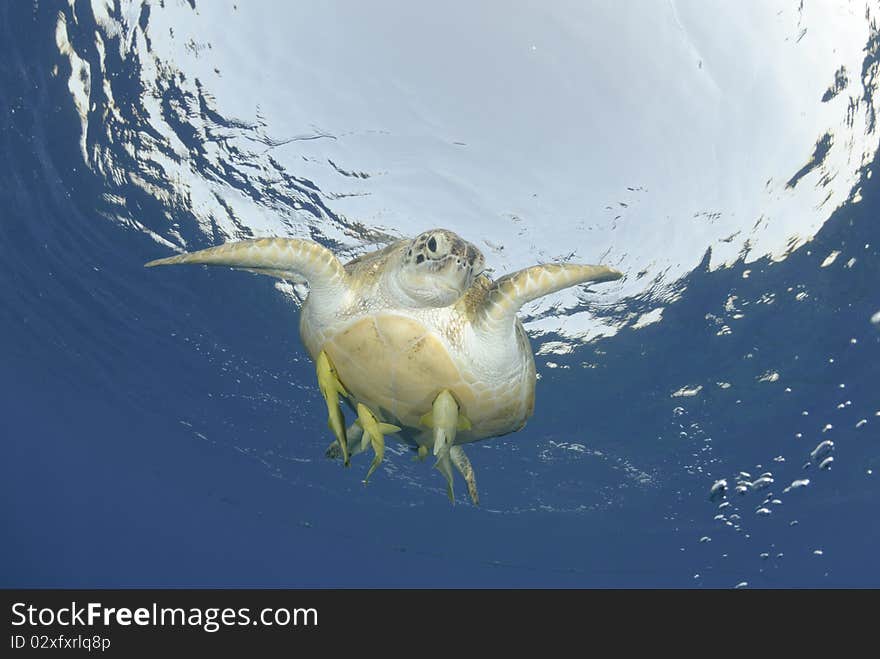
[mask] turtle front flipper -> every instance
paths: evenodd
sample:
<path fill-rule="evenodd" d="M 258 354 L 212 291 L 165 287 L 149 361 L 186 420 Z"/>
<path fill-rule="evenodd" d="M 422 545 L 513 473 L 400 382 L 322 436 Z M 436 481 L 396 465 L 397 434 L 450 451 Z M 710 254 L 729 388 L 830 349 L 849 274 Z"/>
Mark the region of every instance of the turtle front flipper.
<path fill-rule="evenodd" d="M 321 351 L 318 357 L 316 366 L 319 388 L 327 404 L 328 416 L 328 425 L 335 435 L 342 453 L 343 461 L 345 466 L 350 466 L 349 453 L 343 415 L 337 394 L 348 395 L 347 391 L 339 380 L 335 370 L 325 352 Z"/>
<path fill-rule="evenodd" d="M 449 451 L 451 461 L 465 480 L 468 488 L 468 492 L 474 505 L 479 505 L 479 500 L 474 471 L 468 458 L 461 446 L 452 446 Z"/>
<path fill-rule="evenodd" d="M 332 252 L 316 242 L 290 238 L 265 238 L 228 243 L 207 249 L 151 261 L 145 264 L 146 267 L 180 264 L 198 264 L 227 266 L 295 281 L 306 280 L 310 289 L 310 294 L 329 305 L 341 299 L 349 289 L 348 276 L 342 264 Z"/>
<path fill-rule="evenodd" d="M 361 450 L 365 450 L 368 439 L 372 445 L 375 455 L 374 459 L 364 479 L 365 485 L 369 480 L 370 476 L 381 463 L 384 457 L 384 434 L 400 432 L 401 428 L 391 424 L 379 422 L 371 410 L 362 403 L 357 403 L 358 418 L 357 423 L 363 430 L 363 438 L 361 444 Z"/>
<path fill-rule="evenodd" d="M 498 329 L 511 327 L 516 314 L 523 305 L 531 301 L 574 285 L 590 282 L 596 283 L 612 281 L 622 278 L 622 274 L 615 269 L 602 265 L 552 264 L 542 264 L 529 267 L 502 277 L 493 283 L 486 293 L 474 324 L 485 331 L 492 332 Z"/>

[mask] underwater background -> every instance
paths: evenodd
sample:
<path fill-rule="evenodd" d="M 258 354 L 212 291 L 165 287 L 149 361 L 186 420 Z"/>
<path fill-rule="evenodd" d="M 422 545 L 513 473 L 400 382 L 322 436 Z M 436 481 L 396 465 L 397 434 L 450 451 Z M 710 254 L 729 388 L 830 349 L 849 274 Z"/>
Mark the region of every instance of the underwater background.
<path fill-rule="evenodd" d="M 878 587 L 880 539 L 880 282 L 877 167 L 878 3 L 845 1 L 452 3 L 268 2 L 105 0 L 0 4 L 0 586 L 704 587 Z M 313 368 L 298 337 L 299 285 L 221 268 L 143 269 L 147 260 L 257 235 L 316 239 L 346 259 L 436 226 L 452 229 L 482 249 L 495 277 L 538 262 L 605 263 L 625 273 L 619 282 L 564 291 L 523 308 L 539 374 L 535 415 L 521 432 L 471 445 L 482 505 L 471 506 L 460 478 L 450 506 L 441 475 L 394 444 L 367 487 L 365 455 L 348 470 L 323 456 L 331 437 Z"/>

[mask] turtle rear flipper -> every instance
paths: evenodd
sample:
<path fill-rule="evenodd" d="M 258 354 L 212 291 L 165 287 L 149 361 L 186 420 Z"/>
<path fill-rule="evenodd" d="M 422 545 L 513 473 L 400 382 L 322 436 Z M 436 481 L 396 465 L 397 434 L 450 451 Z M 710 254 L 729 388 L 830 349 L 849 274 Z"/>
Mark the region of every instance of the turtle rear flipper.
<path fill-rule="evenodd" d="M 451 461 L 465 480 L 471 500 L 475 505 L 479 505 L 479 497 L 477 489 L 474 470 L 466 454 L 461 446 L 452 446 L 449 451 Z"/>
<path fill-rule="evenodd" d="M 357 423 L 353 423 L 346 429 L 346 435 L 350 457 L 361 453 L 365 448 L 360 440 L 363 433 L 362 429 Z M 325 451 L 325 457 L 332 459 L 336 459 L 343 458 L 343 452 L 338 440 L 334 440 Z"/>

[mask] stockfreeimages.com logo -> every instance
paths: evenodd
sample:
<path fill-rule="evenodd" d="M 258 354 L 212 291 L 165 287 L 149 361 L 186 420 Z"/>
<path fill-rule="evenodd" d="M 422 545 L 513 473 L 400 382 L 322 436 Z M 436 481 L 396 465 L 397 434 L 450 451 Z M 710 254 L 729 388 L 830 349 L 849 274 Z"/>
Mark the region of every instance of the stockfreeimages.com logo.
<path fill-rule="evenodd" d="M 316 608 L 262 608 L 255 616 L 248 607 L 238 608 L 161 607 L 155 603 L 148 607 L 131 608 L 123 607 L 104 607 L 101 603 L 93 602 L 83 605 L 71 602 L 70 606 L 55 608 L 48 607 L 40 608 L 21 602 L 12 605 L 12 626 L 28 625 L 33 627 L 54 626 L 82 626 L 111 628 L 115 626 L 196 627 L 210 633 L 216 632 L 223 627 L 262 626 L 318 626 L 318 616 Z"/>

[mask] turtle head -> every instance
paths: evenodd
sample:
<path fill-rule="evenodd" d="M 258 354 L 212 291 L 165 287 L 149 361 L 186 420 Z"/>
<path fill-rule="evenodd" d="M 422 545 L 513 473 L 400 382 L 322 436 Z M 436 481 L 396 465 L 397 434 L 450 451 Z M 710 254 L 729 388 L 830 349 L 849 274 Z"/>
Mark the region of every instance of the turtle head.
<path fill-rule="evenodd" d="M 444 307 L 452 304 L 460 298 L 484 268 L 484 256 L 475 246 L 449 230 L 435 229 L 420 234 L 410 242 L 402 252 L 400 266 L 397 270 L 397 286 L 417 307 Z"/>

